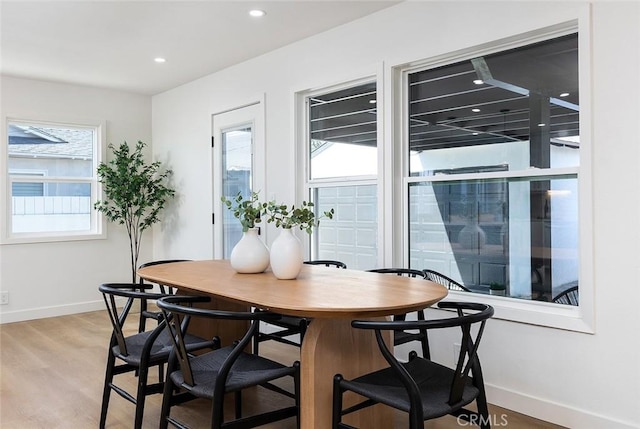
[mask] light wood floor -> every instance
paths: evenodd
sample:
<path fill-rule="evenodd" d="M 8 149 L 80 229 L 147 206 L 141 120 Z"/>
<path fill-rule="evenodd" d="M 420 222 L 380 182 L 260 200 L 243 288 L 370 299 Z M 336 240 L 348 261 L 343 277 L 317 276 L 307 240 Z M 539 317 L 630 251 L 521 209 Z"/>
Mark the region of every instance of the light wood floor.
<path fill-rule="evenodd" d="M 100 311 L 75 315 L 0 325 L 0 429 L 68 428 L 79 429 L 98 427 L 107 349 L 111 329 L 106 312 Z M 505 427 L 513 429 L 549 429 L 561 427 L 497 407 L 490 406 L 496 422 L 495 427 Z M 209 403 L 205 401 L 195 401 L 173 409 L 171 413 L 193 428 L 203 428 L 209 425 Z M 133 405 L 112 393 L 107 422 L 107 428 L 131 428 L 133 420 Z M 260 350 L 275 359 L 288 363 L 298 358 L 298 349 L 283 345 L 264 343 Z M 245 395 L 244 409 L 248 413 L 274 403 L 275 395 L 256 390 Z M 158 416 L 162 395 L 152 395 L 146 401 L 144 428 L 158 428 Z M 458 425 L 455 418 L 446 417 L 427 423 L 424 428 L 445 429 L 470 426 Z M 295 429 L 295 419 L 289 419 L 284 421 L 263 427 L 271 429 Z M 134 391 L 135 381 L 131 375 L 119 375 L 120 384 Z M 408 427 L 402 413 L 397 413 L 395 421 L 395 429 Z"/>

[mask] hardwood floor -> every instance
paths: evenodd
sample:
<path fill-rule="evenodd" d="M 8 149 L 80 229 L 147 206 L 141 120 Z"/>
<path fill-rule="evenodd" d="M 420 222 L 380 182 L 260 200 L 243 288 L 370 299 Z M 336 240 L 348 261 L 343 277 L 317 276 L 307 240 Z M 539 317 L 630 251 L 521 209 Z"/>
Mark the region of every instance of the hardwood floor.
<path fill-rule="evenodd" d="M 0 325 L 0 428 L 13 429 L 94 428 L 98 426 L 107 349 L 111 330 L 106 311 L 100 311 L 75 315 Z M 493 427 L 505 427 L 515 429 L 552 429 L 561 427 L 491 405 L 491 412 L 495 419 Z M 209 426 L 209 401 L 198 400 L 175 408 L 174 415 L 193 428 L 203 428 Z M 133 421 L 133 405 L 113 393 L 111 399 L 107 421 L 107 428 L 131 428 Z M 289 362 L 297 358 L 298 350 L 293 347 L 266 342 L 261 348 L 262 352 L 277 360 Z M 247 413 L 270 405 L 274 400 L 274 395 L 259 389 L 245 394 L 244 408 Z M 158 428 L 158 417 L 162 395 L 152 395 L 146 400 L 144 428 Z M 460 427 L 474 427 L 459 425 L 452 416 L 425 423 L 425 429 L 446 429 Z M 265 429 L 295 429 L 295 419 L 289 419 L 278 423 L 264 426 Z M 131 375 L 120 375 L 118 382 L 133 391 L 137 382 Z M 407 428 L 404 414 L 397 413 L 394 428 Z"/>

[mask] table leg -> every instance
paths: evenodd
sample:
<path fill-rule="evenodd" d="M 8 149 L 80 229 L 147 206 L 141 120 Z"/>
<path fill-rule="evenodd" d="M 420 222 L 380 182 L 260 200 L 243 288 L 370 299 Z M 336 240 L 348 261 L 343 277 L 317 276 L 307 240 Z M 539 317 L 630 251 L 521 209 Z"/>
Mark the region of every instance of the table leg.
<path fill-rule="evenodd" d="M 307 429 L 331 429 L 333 377 L 336 373 L 340 373 L 348 379 L 384 367 L 388 365 L 380 353 L 373 332 L 351 328 L 349 319 L 332 319 L 314 318 L 304 337 L 301 354 L 301 427 Z M 377 405 L 345 417 L 345 421 L 360 428 L 367 429 L 387 429 L 392 427 L 392 413 L 390 408 Z M 345 397 L 345 404 L 347 407 L 354 398 Z M 390 341 L 390 335 L 385 341 Z"/>

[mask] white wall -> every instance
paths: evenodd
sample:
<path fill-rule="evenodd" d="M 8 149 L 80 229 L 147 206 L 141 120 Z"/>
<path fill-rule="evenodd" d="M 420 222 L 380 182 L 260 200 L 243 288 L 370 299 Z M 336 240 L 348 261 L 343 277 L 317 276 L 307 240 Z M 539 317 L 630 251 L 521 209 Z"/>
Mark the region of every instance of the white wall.
<path fill-rule="evenodd" d="M 295 190 L 294 92 L 384 73 L 387 85 L 392 66 L 420 59 L 429 58 L 577 18 L 581 25 L 592 26 L 592 115 L 581 119 L 592 135 L 594 248 L 583 250 L 593 254 L 596 301 L 596 331 L 593 335 L 497 320 L 489 323 L 481 353 L 491 402 L 573 428 L 638 428 L 637 408 L 640 403 L 639 349 L 632 342 L 640 325 L 638 306 L 640 269 L 637 220 L 640 216 L 639 170 L 640 2 L 601 2 L 591 5 L 579 2 L 477 2 L 407 2 L 153 97 L 153 120 L 154 152 L 158 157 L 169 159 L 176 172 L 176 182 L 182 197 L 173 209 L 171 228 L 155 231 L 154 257 L 208 258 L 212 256 L 211 195 L 211 114 L 266 97 L 267 195 L 276 194 L 279 200 L 294 201 Z M 452 354 L 451 338 L 438 339 L 434 347 L 447 357 Z M 391 123 L 385 123 L 385 144 L 389 144 Z M 389 87 L 379 89 L 385 96 L 385 106 L 389 106 Z"/>
<path fill-rule="evenodd" d="M 9 292 L 10 304 L 0 307 L 0 316 L 2 323 L 68 314 L 105 308 L 97 287 L 101 282 L 130 281 L 129 242 L 123 226 L 108 224 L 107 239 L 44 243 L 0 245 L 0 290 Z M 141 140 L 151 144 L 151 97 L 99 89 L 1 76 L 1 114 L 24 119 L 58 121 L 106 120 L 106 142 L 117 145 L 126 140 L 131 143 Z M 150 260 L 153 236 L 149 231 L 145 236 L 140 261 Z"/>

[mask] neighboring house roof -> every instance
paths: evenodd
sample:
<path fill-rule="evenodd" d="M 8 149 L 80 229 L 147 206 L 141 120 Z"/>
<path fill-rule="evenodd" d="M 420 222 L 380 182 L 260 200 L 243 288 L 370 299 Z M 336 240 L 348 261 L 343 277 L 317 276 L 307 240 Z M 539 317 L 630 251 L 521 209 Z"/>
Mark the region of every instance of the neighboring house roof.
<path fill-rule="evenodd" d="M 9 156 L 36 156 L 46 158 L 72 158 L 91 159 L 93 147 L 93 130 L 58 128 L 39 127 L 24 125 L 9 124 L 8 129 L 8 152 Z"/>

